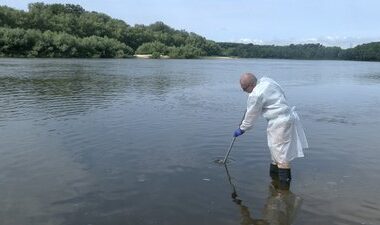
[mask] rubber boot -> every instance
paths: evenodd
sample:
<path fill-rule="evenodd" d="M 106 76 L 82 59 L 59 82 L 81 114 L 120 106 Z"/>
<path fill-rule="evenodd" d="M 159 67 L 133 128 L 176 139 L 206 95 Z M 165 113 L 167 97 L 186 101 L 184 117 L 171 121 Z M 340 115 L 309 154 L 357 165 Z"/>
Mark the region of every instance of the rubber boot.
<path fill-rule="evenodd" d="M 277 189 L 279 188 L 279 175 L 278 170 L 279 170 L 278 166 L 271 163 L 270 166 L 269 174 L 272 179 L 271 183 L 274 188 Z"/>
<path fill-rule="evenodd" d="M 269 172 L 271 178 L 273 179 L 271 180 L 278 180 L 279 178 L 279 170 L 278 166 L 271 163 L 270 166 L 270 172 L 269 170 L 270 174 Z"/>
<path fill-rule="evenodd" d="M 280 168 L 278 169 L 279 179 L 279 189 L 284 190 L 289 190 L 290 186 L 291 178 L 291 170 L 290 168 L 286 169 Z"/>

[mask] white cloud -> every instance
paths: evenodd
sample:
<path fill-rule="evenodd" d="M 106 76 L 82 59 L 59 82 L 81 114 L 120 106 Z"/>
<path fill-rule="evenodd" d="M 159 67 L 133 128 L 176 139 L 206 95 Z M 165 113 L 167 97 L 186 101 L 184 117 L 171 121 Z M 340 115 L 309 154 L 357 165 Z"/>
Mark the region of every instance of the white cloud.
<path fill-rule="evenodd" d="M 236 42 L 241 43 L 247 44 L 250 43 L 260 45 L 266 44 L 265 43 L 263 40 L 257 39 L 242 38 L 240 38 L 242 39 L 240 39 Z"/>

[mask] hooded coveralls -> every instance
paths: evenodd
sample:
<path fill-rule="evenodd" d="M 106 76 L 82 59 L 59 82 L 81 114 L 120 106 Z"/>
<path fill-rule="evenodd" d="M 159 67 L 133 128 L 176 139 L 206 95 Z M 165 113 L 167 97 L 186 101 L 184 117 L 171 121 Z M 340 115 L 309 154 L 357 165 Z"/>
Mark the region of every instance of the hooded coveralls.
<path fill-rule="evenodd" d="M 244 119 L 241 124 L 240 129 L 245 131 L 251 128 L 255 120 L 261 115 L 268 121 L 267 134 L 268 146 L 270 150 L 273 162 L 280 164 L 287 164 L 295 158 L 304 156 L 303 152 L 303 148 L 308 148 L 307 140 L 302 125 L 294 107 L 290 108 L 287 101 L 284 93 L 280 86 L 270 78 L 264 77 L 259 79 L 254 89 L 249 95 L 247 102 L 247 110 Z"/>

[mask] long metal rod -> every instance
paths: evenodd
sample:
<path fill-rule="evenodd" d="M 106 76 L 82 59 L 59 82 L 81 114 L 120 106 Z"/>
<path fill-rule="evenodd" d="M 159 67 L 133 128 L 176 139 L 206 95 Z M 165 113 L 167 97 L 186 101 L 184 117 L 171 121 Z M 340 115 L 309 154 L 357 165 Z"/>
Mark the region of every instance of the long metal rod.
<path fill-rule="evenodd" d="M 228 150 L 225 156 L 223 161 L 221 162 L 224 164 L 225 164 L 228 157 L 231 151 L 233 145 L 236 139 L 236 137 L 233 137 L 233 138 L 230 145 Z M 244 113 L 239 126 L 241 125 L 245 117 L 245 114 L 247 113 Z"/>
<path fill-rule="evenodd" d="M 228 157 L 231 151 L 233 145 L 236 139 L 236 137 L 233 137 L 233 138 L 230 145 L 228 150 L 226 154 L 222 163 L 225 164 Z"/>

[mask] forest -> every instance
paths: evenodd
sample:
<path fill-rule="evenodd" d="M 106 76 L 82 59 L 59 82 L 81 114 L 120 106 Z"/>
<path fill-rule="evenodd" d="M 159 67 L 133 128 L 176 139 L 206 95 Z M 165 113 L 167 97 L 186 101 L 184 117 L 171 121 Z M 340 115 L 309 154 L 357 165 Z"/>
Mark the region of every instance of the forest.
<path fill-rule="evenodd" d="M 132 26 L 121 20 L 115 19 L 103 13 L 87 11 L 79 5 L 67 4 L 46 4 L 37 2 L 29 4 L 27 11 L 19 10 L 4 6 L 0 6 L 0 57 L 80 58 L 127 58 L 139 54 L 149 54 L 151 58 L 159 58 L 164 55 L 173 58 L 198 58 L 210 56 L 218 56 L 248 58 L 308 59 L 349 60 L 380 61 L 380 42 L 375 42 L 359 45 L 353 48 L 345 49 L 338 47 L 327 47 L 320 44 L 293 44 L 286 46 L 245 44 L 237 43 L 215 42 L 195 33 L 182 30 L 177 30 L 159 21 L 149 25 L 136 25 Z"/>

